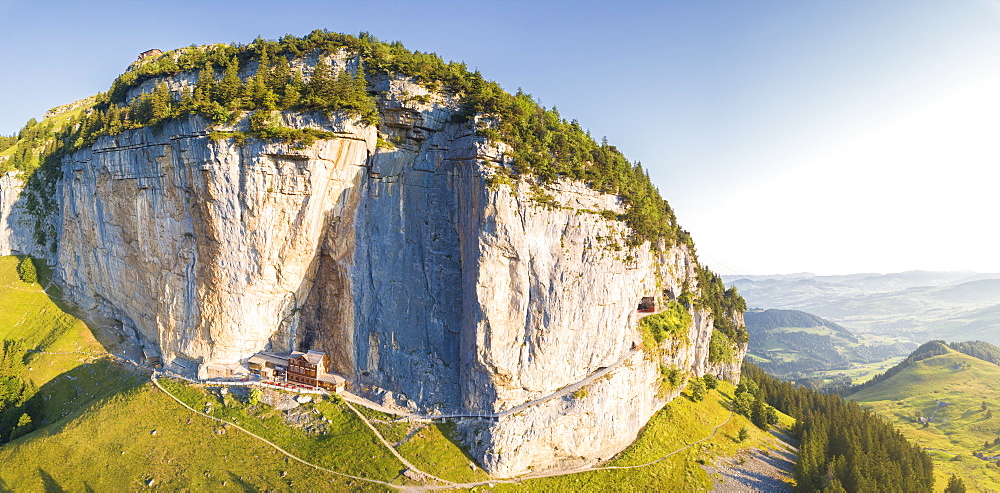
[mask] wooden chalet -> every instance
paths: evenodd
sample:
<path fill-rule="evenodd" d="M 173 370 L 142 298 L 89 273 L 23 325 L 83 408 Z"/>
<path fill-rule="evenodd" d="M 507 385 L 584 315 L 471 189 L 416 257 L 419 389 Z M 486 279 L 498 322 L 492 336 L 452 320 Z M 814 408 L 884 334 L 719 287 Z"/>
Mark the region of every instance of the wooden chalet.
<path fill-rule="evenodd" d="M 330 366 L 330 359 L 324 352 L 316 350 L 310 350 L 306 352 L 296 351 L 287 356 L 263 352 L 257 353 L 248 360 L 248 366 L 251 372 L 268 380 L 284 377 L 284 381 L 313 387 L 317 387 L 338 393 L 346 389 L 346 380 L 339 375 L 328 373 Z"/>
<path fill-rule="evenodd" d="M 304 353 L 298 351 L 291 353 L 288 359 L 287 381 L 318 387 L 318 376 L 326 373 L 326 369 L 330 364 L 329 359 L 324 352 L 315 350 L 310 350 Z"/>
<path fill-rule="evenodd" d="M 152 348 L 143 347 L 140 352 L 139 363 L 145 365 L 149 365 L 158 368 L 162 366 L 161 356 L 159 352 Z"/>
<path fill-rule="evenodd" d="M 246 377 L 248 374 L 247 370 L 237 363 L 224 364 L 220 363 L 209 363 L 204 366 L 206 380 L 207 379 L 217 379 L 240 378 Z"/>
<path fill-rule="evenodd" d="M 271 379 L 284 376 L 287 370 L 288 364 L 288 357 L 264 352 L 256 354 L 249 359 L 248 366 L 252 373 L 257 374 L 266 379 Z"/>
<path fill-rule="evenodd" d="M 650 296 L 641 298 L 638 308 L 638 312 L 655 312 L 655 298 Z"/>
<path fill-rule="evenodd" d="M 158 56 L 163 54 L 162 50 L 156 49 L 152 49 L 141 53 L 137 58 L 136 62 L 142 61 L 149 58 Z"/>
<path fill-rule="evenodd" d="M 346 389 L 346 379 L 336 374 L 325 373 L 318 376 L 317 381 L 319 387 L 337 393 L 339 393 Z"/>

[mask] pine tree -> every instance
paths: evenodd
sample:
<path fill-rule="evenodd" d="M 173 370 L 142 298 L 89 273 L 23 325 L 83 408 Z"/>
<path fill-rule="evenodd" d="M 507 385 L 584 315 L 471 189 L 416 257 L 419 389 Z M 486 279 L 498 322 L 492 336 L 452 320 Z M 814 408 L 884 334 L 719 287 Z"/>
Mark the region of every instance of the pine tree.
<path fill-rule="evenodd" d="M 242 90 L 242 82 L 238 75 L 239 65 L 236 59 L 232 58 L 226 65 L 224 74 L 222 80 L 217 83 L 214 92 L 214 99 L 224 106 L 229 107 L 238 106 L 238 100 Z"/>
<path fill-rule="evenodd" d="M 767 404 L 761 399 L 756 399 L 753 405 L 751 413 L 751 422 L 759 428 L 763 430 L 768 430 L 768 421 Z"/>
<path fill-rule="evenodd" d="M 717 388 L 718 382 L 717 378 L 711 374 L 704 374 L 703 378 L 705 385 L 708 390 L 713 390 Z"/>
<path fill-rule="evenodd" d="M 753 406 L 755 400 L 752 394 L 748 392 L 738 392 L 737 390 L 736 396 L 733 400 L 732 404 L 733 410 L 736 413 L 747 417 L 751 417 Z"/>
<path fill-rule="evenodd" d="M 27 413 L 23 413 L 18 420 L 17 424 L 10 433 L 10 441 L 30 433 L 34 429 L 32 423 L 31 417 Z"/>
<path fill-rule="evenodd" d="M 154 91 L 149 97 L 150 113 L 150 123 L 158 123 L 173 116 L 173 100 L 166 83 L 160 82 L 156 87 Z"/>
<path fill-rule="evenodd" d="M 194 101 L 196 108 L 203 111 L 209 104 L 215 91 L 215 77 L 214 70 L 210 63 L 206 63 L 199 73 L 198 79 L 196 83 L 193 95 Z"/>
<path fill-rule="evenodd" d="M 22 341 L 4 340 L 0 342 L 0 377 L 10 377 L 19 378 L 23 376 L 26 369 L 24 361 L 27 349 Z M 0 405 L 5 400 L 5 396 L 0 394 Z M 3 391 L 5 386 L 0 386 L 0 391 Z"/>
<path fill-rule="evenodd" d="M 22 281 L 28 284 L 34 284 L 38 282 L 37 273 L 32 257 L 28 256 L 25 256 L 18 265 L 18 274 Z"/>
<path fill-rule="evenodd" d="M 689 380 L 687 388 L 690 397 L 692 401 L 697 402 L 704 400 L 706 389 L 703 380 L 696 377 Z"/>
<path fill-rule="evenodd" d="M 117 104 L 110 104 L 107 111 L 106 124 L 102 133 L 109 135 L 114 135 L 120 133 L 123 128 L 121 109 Z"/>
<path fill-rule="evenodd" d="M 265 83 L 266 74 L 259 72 L 251 77 L 247 82 L 244 88 L 243 95 L 243 100 L 247 102 L 251 108 L 255 108 L 264 107 L 264 109 L 271 110 L 275 109 L 275 98 L 269 87 Z M 267 101 L 271 101 L 271 107 L 266 107 Z"/>
<path fill-rule="evenodd" d="M 843 486 L 840 480 L 836 478 L 833 478 L 828 485 L 823 491 L 827 493 L 847 493 L 847 490 Z"/>
<path fill-rule="evenodd" d="M 287 58 L 283 56 L 277 56 L 276 60 L 271 68 L 268 72 L 266 82 L 268 87 L 273 91 L 277 93 L 281 92 L 289 83 L 291 78 L 291 69 Z"/>
<path fill-rule="evenodd" d="M 279 103 L 282 108 L 290 109 L 294 109 L 298 107 L 301 101 L 303 91 L 305 87 L 305 83 L 303 81 L 302 75 L 299 71 L 295 71 L 291 78 L 290 82 L 285 86 Z"/>
<path fill-rule="evenodd" d="M 749 439 L 749 432 L 746 426 L 742 426 L 738 433 L 737 440 L 739 442 L 744 442 L 748 437 Z"/>
<path fill-rule="evenodd" d="M 334 79 L 330 65 L 321 59 L 315 66 L 312 76 L 306 87 L 306 106 L 315 109 L 325 109 L 331 106 L 335 102 L 336 88 L 336 80 Z"/>
<path fill-rule="evenodd" d="M 966 487 L 963 480 L 956 475 L 952 474 L 949 478 L 947 485 L 944 491 L 946 493 L 966 493 Z"/>

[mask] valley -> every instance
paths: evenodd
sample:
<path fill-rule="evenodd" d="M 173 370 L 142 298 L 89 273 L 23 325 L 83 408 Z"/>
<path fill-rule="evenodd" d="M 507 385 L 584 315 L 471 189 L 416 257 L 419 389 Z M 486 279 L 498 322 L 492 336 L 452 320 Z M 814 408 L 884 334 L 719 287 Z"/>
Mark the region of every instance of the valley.
<path fill-rule="evenodd" d="M 744 314 L 750 338 L 748 359 L 776 377 L 793 381 L 816 388 L 835 390 L 858 384 L 893 365 L 917 347 L 916 343 L 896 337 L 853 333 L 841 325 L 801 311 L 769 309 L 765 310 L 749 310 Z"/>
<path fill-rule="evenodd" d="M 990 274 L 913 272 L 887 275 L 821 276 L 800 275 L 727 278 L 747 299 L 750 306 L 782 308 L 750 309 L 745 316 L 751 339 L 747 358 L 776 376 L 829 392 L 837 392 L 891 421 L 906 437 L 927 451 L 934 461 L 937 489 L 943 488 L 952 474 L 962 478 L 971 491 L 995 491 L 1000 489 L 1000 440 L 1000 421 L 991 415 L 1000 401 L 1000 366 L 996 366 L 998 349 L 988 343 L 998 341 L 1000 318 L 995 317 L 1000 299 L 1000 282 Z M 936 342 L 923 343 L 931 339 L 958 341 L 987 341 L 962 345 L 963 352 Z"/>
<path fill-rule="evenodd" d="M 912 271 L 892 274 L 860 274 L 837 276 L 819 276 L 808 274 L 777 276 L 723 276 L 727 284 L 737 287 L 751 308 L 800 310 L 840 324 L 857 334 L 891 337 L 919 344 L 933 339 L 958 340 L 981 340 L 1000 345 L 1000 274 L 993 273 Z"/>
<path fill-rule="evenodd" d="M 55 108 L 0 144 L 0 377 L 0 490 L 145 490 L 579 491 L 670 490 L 931 491 L 963 476 L 974 489 L 999 488 L 1000 431 L 992 419 L 1000 349 L 983 342 L 948 345 L 927 339 L 948 336 L 995 341 L 1000 314 L 1000 274 L 911 271 L 897 274 L 746 276 L 724 279 L 704 264 L 692 238 L 641 164 L 522 90 L 510 93 L 469 66 L 373 37 L 315 30 L 306 35 L 143 52 L 101 93 Z"/>

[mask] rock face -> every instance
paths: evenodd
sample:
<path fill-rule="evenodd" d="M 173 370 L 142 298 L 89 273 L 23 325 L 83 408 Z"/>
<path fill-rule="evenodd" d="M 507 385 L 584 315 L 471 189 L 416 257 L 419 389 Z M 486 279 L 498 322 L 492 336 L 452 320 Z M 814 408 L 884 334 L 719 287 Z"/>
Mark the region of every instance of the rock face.
<path fill-rule="evenodd" d="M 26 184 L 19 172 L 12 171 L 0 175 L 0 255 L 23 254 L 45 259 L 51 260 L 53 255 L 46 242 L 39 243 L 35 230 L 38 219 L 30 213 L 27 206 L 28 198 L 32 192 L 26 190 Z"/>
<path fill-rule="evenodd" d="M 492 186 L 488 181 L 498 167 L 510 164 L 509 149 L 476 135 L 469 125 L 449 123 L 457 103 L 404 80 L 380 81 L 380 129 L 315 114 L 283 114 L 285 126 L 331 130 L 337 136 L 303 148 L 251 139 L 241 146 L 232 139 L 211 140 L 209 123 L 195 116 L 99 139 L 95 145 L 65 158 L 58 190 L 59 211 L 50 219 L 58 233 L 58 250 L 49 255 L 66 296 L 93 313 L 118 321 L 125 335 L 160 350 L 166 367 L 193 375 L 208 362 L 240 362 L 260 350 L 324 349 L 356 393 L 423 412 L 499 413 L 541 399 L 497 420 L 459 419 L 461 438 L 487 471 L 500 476 L 595 463 L 625 448 L 655 411 L 681 391 L 661 388 L 661 367 L 696 376 L 709 372 L 735 381 L 746 348 L 739 346 L 735 363 L 709 363 L 707 354 L 713 326 L 709 313 L 693 309 L 686 337 L 668 341 L 662 357 L 643 351 L 636 306 L 642 296 L 656 296 L 661 303 L 688 288 L 697 291 L 696 260 L 685 245 L 627 245 L 628 226 L 595 211 L 623 211 L 620 199 L 566 180 L 545 187 L 552 200 L 537 201 L 528 182 Z M 0 182 L 0 252 L 33 252 L 24 242 L 25 215 L 15 206 L 20 184 L 10 175 Z M 546 399 L 554 393 L 608 367 L 611 371 L 574 393 Z M 378 135 L 396 146 L 377 146 Z"/>
<path fill-rule="evenodd" d="M 189 372 L 205 361 L 238 361 L 266 346 L 276 329 L 291 322 L 288 315 L 297 310 L 311 287 L 312 266 L 328 224 L 337 220 L 362 174 L 375 129 L 352 129 L 340 138 L 323 141 L 303 151 L 256 141 L 238 147 L 229 140 L 213 141 L 207 137 L 206 123 L 197 117 L 170 122 L 157 129 L 146 128 L 100 139 L 92 148 L 75 153 L 64 161 L 61 200 L 64 221 L 60 229 L 57 272 L 69 296 L 84 308 L 98 311 L 119 321 L 141 341 L 161 348 L 165 364 Z M 294 123 L 306 127 L 313 122 L 303 117 Z"/>

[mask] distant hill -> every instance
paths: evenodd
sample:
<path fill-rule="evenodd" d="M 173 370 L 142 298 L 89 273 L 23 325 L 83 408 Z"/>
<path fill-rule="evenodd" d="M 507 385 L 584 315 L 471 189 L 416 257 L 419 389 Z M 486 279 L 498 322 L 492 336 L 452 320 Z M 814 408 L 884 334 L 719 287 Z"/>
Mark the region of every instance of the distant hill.
<path fill-rule="evenodd" d="M 922 346 L 884 378 L 847 397 L 873 410 L 894 424 L 909 438 L 928 450 L 934 459 L 940 487 L 948 474 L 959 474 L 972 491 L 1000 490 L 1000 471 L 992 464 L 1000 457 L 1000 366 L 960 352 L 940 341 L 933 341 Z M 979 343 L 965 344 L 955 345 L 965 349 L 994 350 Z M 975 457 L 976 452 L 993 459 L 987 460 Z"/>
<path fill-rule="evenodd" d="M 857 333 L 899 336 L 918 342 L 934 339 L 964 340 L 977 339 L 1000 345 L 1000 274 L 994 273 L 911 271 L 891 274 L 858 274 L 842 276 L 819 276 L 808 274 L 773 276 L 725 276 L 725 282 L 738 288 L 750 307 L 802 310 L 851 328 Z"/>
<path fill-rule="evenodd" d="M 963 353 L 994 364 L 1000 365 L 1000 347 L 983 341 L 968 341 L 966 342 L 957 342 L 949 344 L 951 348 Z"/>
<path fill-rule="evenodd" d="M 744 315 L 750 338 L 749 354 L 752 360 L 768 372 L 780 378 L 799 380 L 815 378 L 815 371 L 846 370 L 857 364 L 880 362 L 892 357 L 906 355 L 916 344 L 896 341 L 863 341 L 841 325 L 803 311 L 770 309 L 762 311 L 756 310 L 747 311 Z M 849 385 L 850 381 L 845 374 L 843 383 Z M 828 382 L 823 381 L 810 383 L 817 386 Z"/>
<path fill-rule="evenodd" d="M 839 325 L 803 311 L 793 310 L 782 310 L 772 309 L 763 311 L 749 311 L 745 313 L 745 320 L 748 326 L 752 326 L 756 329 L 770 331 L 780 328 L 802 328 L 825 327 L 844 338 L 857 342 L 857 338 L 846 329 Z"/>

